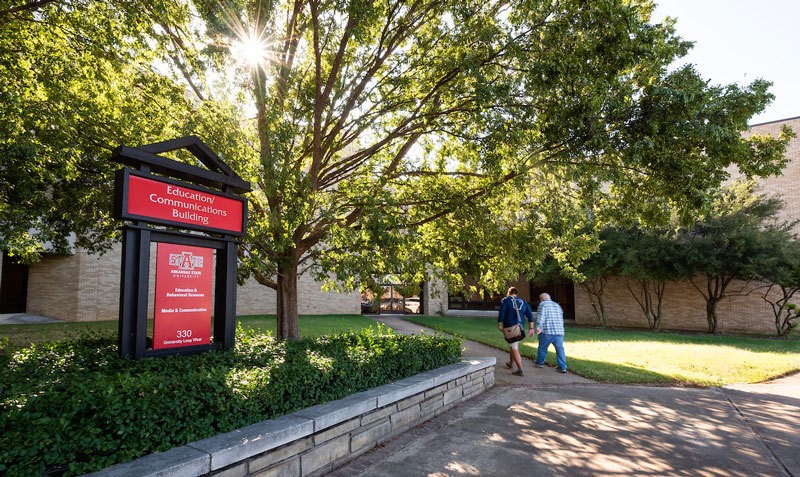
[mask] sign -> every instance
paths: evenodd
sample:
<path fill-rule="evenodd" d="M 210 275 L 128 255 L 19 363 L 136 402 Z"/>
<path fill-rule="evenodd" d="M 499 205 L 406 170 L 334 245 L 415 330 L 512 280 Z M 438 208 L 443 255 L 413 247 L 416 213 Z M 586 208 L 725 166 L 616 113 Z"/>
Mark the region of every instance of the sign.
<path fill-rule="evenodd" d="M 210 344 L 212 308 L 213 249 L 161 242 L 157 244 L 154 311 L 153 349 L 206 345 Z"/>
<path fill-rule="evenodd" d="M 122 188 L 121 218 L 126 219 L 151 221 L 173 226 L 177 225 L 195 229 L 228 233 L 236 235 L 244 235 L 244 200 L 238 197 L 230 197 L 187 185 L 181 182 L 162 179 L 152 176 L 137 175 L 128 170 L 124 170 Z"/>
<path fill-rule="evenodd" d="M 247 200 L 240 195 L 252 190 L 250 184 L 241 178 L 196 136 L 187 136 L 135 147 L 120 146 L 113 151 L 111 160 L 125 166 L 117 171 L 114 192 L 114 218 L 135 223 L 123 225 L 123 245 L 120 296 L 119 356 L 135 358 L 193 354 L 216 349 L 226 350 L 234 347 L 236 326 L 236 290 L 238 239 L 246 232 Z M 197 161 L 195 165 L 159 155 L 175 151 L 191 154 Z M 155 256 L 155 282 L 150 280 L 153 242 L 157 244 Z M 149 331 L 148 317 L 155 306 L 154 331 Z M 153 303 L 149 299 L 151 293 L 155 294 Z"/>

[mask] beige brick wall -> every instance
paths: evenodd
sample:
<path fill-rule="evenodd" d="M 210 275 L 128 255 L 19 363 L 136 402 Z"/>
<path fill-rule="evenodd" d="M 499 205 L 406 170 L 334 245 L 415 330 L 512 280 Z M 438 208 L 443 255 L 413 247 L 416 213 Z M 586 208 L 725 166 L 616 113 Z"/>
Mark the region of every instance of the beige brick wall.
<path fill-rule="evenodd" d="M 64 256 L 46 256 L 41 262 L 30 267 L 27 303 L 27 312 L 56 318 L 68 321 L 100 321 L 117 319 L 119 312 L 121 245 L 102 255 L 90 254 L 80 249 L 72 255 Z M 153 295 L 151 291 L 150 298 L 151 311 Z M 151 284 L 154 276 L 154 271 L 151 275 Z"/>
<path fill-rule="evenodd" d="M 360 314 L 360 294 L 356 291 L 348 293 L 326 292 L 322 291 L 320 283 L 315 281 L 309 274 L 300 277 L 298 281 L 298 313 L 303 314 L 315 315 L 326 314 Z M 262 285 L 251 279 L 237 288 L 237 314 L 242 315 L 269 313 L 274 314 L 277 310 L 276 291 Z"/>
<path fill-rule="evenodd" d="M 795 220 L 800 219 L 800 178 L 800 138 L 796 137 L 789 144 L 786 154 L 788 161 L 787 165 L 780 176 L 757 180 L 760 191 L 769 195 L 780 197 L 786 202 L 782 217 L 788 220 Z M 746 136 L 755 134 L 762 135 L 771 135 L 775 137 L 779 134 L 783 125 L 789 126 L 800 137 L 800 117 L 752 126 Z M 731 170 L 732 180 L 741 177 L 737 170 Z"/>
<path fill-rule="evenodd" d="M 751 292 L 744 296 L 733 296 L 723 299 L 717 306 L 718 332 L 730 333 L 775 334 L 774 318 L 769 304 L 762 299 L 763 289 L 758 289 L 757 284 L 746 284 L 738 281 L 729 287 L 729 291 Z M 666 285 L 662 309 L 661 329 L 672 330 L 707 331 L 706 301 L 697 289 L 689 282 L 671 282 Z M 641 308 L 629 289 L 627 283 L 638 293 L 638 284 L 619 278 L 613 278 L 607 283 L 603 297 L 606 317 L 610 326 L 621 327 L 648 328 L 648 322 Z M 579 286 L 575 286 L 576 323 L 581 324 L 599 325 L 599 321 L 592 307 L 592 297 Z M 699 277 L 694 281 L 701 287 L 705 287 L 703 277 Z"/>
<path fill-rule="evenodd" d="M 83 316 L 79 321 L 96 321 L 114 319 L 118 318 L 119 308 L 119 300 L 121 275 L 120 249 L 100 256 L 96 255 L 90 255 L 83 251 L 76 254 L 80 259 L 80 269 L 81 285 L 78 291 L 78 308 Z"/>
<path fill-rule="evenodd" d="M 80 320 L 78 294 L 81 286 L 80 265 L 80 256 L 76 255 L 65 256 L 47 256 L 40 262 L 30 266 L 29 270 L 26 311 L 29 313 L 53 317 L 69 321 L 76 321 Z"/>

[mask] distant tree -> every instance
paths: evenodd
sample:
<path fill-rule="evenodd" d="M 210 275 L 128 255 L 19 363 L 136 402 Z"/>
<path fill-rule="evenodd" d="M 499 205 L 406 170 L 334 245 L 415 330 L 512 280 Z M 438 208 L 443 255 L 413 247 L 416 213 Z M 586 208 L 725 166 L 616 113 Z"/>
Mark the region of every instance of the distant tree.
<path fill-rule="evenodd" d="M 784 246 L 781 250 L 781 257 L 761 270 L 758 279 L 767 283 L 762 288 L 762 299 L 770 305 L 773 312 L 775 328 L 778 335 L 783 336 L 789 334 L 798 324 L 799 311 L 797 304 L 792 302 L 800 287 L 800 244 L 795 237 L 791 237 L 784 229 Z"/>
<path fill-rule="evenodd" d="M 579 286 L 590 296 L 592 308 L 601 326 L 608 326 L 604 297 L 605 289 L 610 277 L 619 276 L 631 238 L 627 232 L 614 227 L 607 227 L 600 232 L 599 237 L 600 243 L 597 251 L 579 265 L 577 271 L 579 275 Z"/>
<path fill-rule="evenodd" d="M 662 309 L 665 290 L 668 282 L 681 278 L 680 271 L 676 265 L 680 260 L 680 251 L 674 236 L 668 229 L 645 229 L 637 228 L 626 231 L 629 237 L 625 246 L 624 255 L 619 270 L 620 276 L 627 279 L 626 286 L 642 311 L 651 330 L 659 329 L 663 318 Z"/>
<path fill-rule="evenodd" d="M 706 313 L 709 332 L 717 332 L 719 324 L 717 305 L 724 299 L 731 296 L 742 296 L 749 293 L 749 282 L 760 277 L 764 270 L 780 262 L 791 225 L 777 222 L 777 214 L 783 205 L 781 200 L 754 193 L 754 184 L 750 182 L 738 182 L 729 188 L 721 190 L 716 195 L 705 216 L 700 222 L 684 230 L 679 239 L 682 243 L 681 270 L 706 301 Z"/>
<path fill-rule="evenodd" d="M 406 298 L 410 297 L 417 296 L 421 293 L 421 289 L 420 284 L 414 283 L 412 284 L 403 284 L 395 287 L 395 289 L 402 297 Z"/>

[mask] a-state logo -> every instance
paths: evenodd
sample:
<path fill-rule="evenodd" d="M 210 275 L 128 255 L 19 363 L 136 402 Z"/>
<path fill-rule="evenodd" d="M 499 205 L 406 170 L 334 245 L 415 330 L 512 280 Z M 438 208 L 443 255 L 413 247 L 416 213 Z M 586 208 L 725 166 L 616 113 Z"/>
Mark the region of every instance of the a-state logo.
<path fill-rule="evenodd" d="M 196 268 L 203 268 L 203 256 L 195 256 L 190 252 L 183 252 L 179 254 L 169 254 L 169 265 L 176 266 L 180 269 L 187 270 L 192 270 Z"/>

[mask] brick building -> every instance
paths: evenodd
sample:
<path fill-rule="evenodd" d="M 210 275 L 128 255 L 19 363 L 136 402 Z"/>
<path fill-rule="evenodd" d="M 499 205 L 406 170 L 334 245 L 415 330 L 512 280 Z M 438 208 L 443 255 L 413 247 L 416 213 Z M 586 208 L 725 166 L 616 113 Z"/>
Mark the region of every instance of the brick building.
<path fill-rule="evenodd" d="M 95 321 L 116 319 L 119 315 L 121 247 L 117 246 L 111 251 L 101 256 L 89 254 L 81 249 L 70 255 L 46 255 L 40 263 L 27 266 L 16 265 L 5 256 L 0 280 L 8 297 L 4 301 L 0 313 L 27 313 L 51 317 L 68 321 Z M 299 282 L 298 308 L 301 314 L 356 314 L 360 312 L 358 293 L 344 294 L 320 291 L 320 285 L 307 276 L 302 276 Z M 237 288 L 237 314 L 260 314 L 276 312 L 276 296 L 274 291 L 251 280 Z M 150 283 L 153 283 L 155 266 L 152 261 Z M 149 304 L 152 311 L 153 293 L 151 285 Z M 12 291 L 16 296 L 9 296 Z"/>
<path fill-rule="evenodd" d="M 119 317 L 121 245 L 117 245 L 109 252 L 100 256 L 78 249 L 70 255 L 45 254 L 41 262 L 30 265 L 19 265 L 3 253 L 0 271 L 0 313 L 26 313 L 50 317 L 73 322 L 112 320 Z M 321 289 L 321 285 L 307 274 L 299 277 L 298 290 L 298 312 L 305 315 L 346 314 L 361 314 L 361 295 L 356 291 L 349 293 L 326 292 Z M 265 314 L 275 314 L 277 307 L 276 292 L 251 279 L 237 287 L 236 311 L 238 315 Z M 431 314 L 444 310 L 439 293 L 427 284 L 423 284 L 418 313 Z M 150 278 L 149 317 L 153 316 L 155 264 L 155 243 L 151 250 Z"/>

